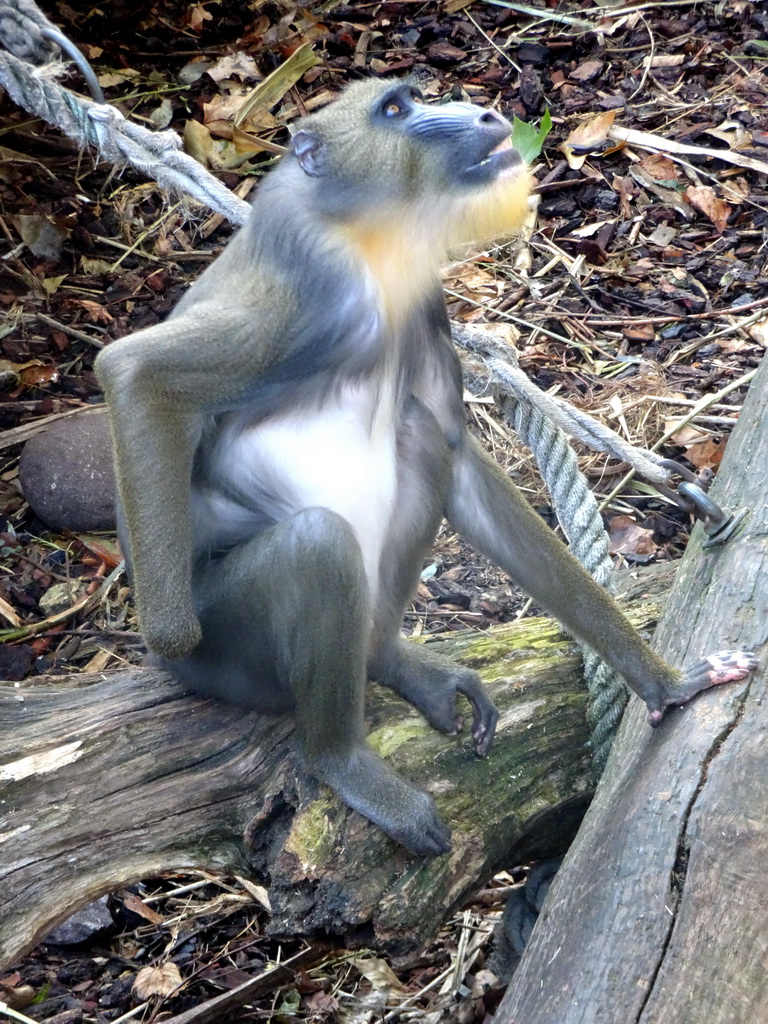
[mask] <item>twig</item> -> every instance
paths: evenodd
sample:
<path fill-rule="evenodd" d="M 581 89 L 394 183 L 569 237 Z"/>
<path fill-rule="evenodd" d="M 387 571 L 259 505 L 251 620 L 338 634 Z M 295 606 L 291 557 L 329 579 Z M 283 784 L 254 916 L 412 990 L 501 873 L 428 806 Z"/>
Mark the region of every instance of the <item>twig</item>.
<path fill-rule="evenodd" d="M 15 1021 L 22 1022 L 22 1024 L 39 1024 L 36 1021 L 12 1009 L 4 1002 L 0 1001 L 0 1014 L 6 1015 Z"/>
<path fill-rule="evenodd" d="M 662 435 L 652 447 L 651 451 L 656 451 L 671 437 L 690 422 L 704 410 L 721 401 L 726 395 L 751 381 L 758 370 L 754 369 L 736 380 L 731 382 L 718 392 L 710 396 L 706 396 L 696 403 L 689 413 L 679 420 Z M 636 475 L 636 471 L 632 469 L 626 474 L 615 488 L 606 497 L 598 506 L 602 512 L 611 502 Z"/>
<path fill-rule="evenodd" d="M 621 319 L 594 318 L 590 314 L 568 313 L 573 318 L 588 326 L 603 327 L 621 326 L 631 323 L 662 324 L 709 319 L 714 319 L 724 316 L 733 315 L 768 306 L 768 296 L 746 304 L 698 313 L 694 313 L 682 315 L 671 315 L 626 317 Z"/>
<path fill-rule="evenodd" d="M 526 15 L 546 21 L 551 21 L 562 24 L 567 24 L 587 32 L 595 31 L 594 23 L 558 12 L 518 3 L 510 2 L 506 0 L 485 0 L 490 4 L 513 10 Z"/>
<path fill-rule="evenodd" d="M 92 406 L 80 405 L 72 409 L 59 413 L 54 413 L 44 417 L 32 423 L 26 424 L 4 431 L 0 437 L 0 451 L 13 446 L 27 441 L 33 436 L 45 430 L 52 423 L 63 418 L 76 414 L 87 415 L 93 413 L 103 413 L 104 405 Z"/>
<path fill-rule="evenodd" d="M 74 338 L 99 348 L 103 347 L 104 343 L 75 328 L 57 321 L 45 314 L 36 311 L 35 317 L 42 322 Z"/>
<path fill-rule="evenodd" d="M 323 954 L 318 950 L 310 948 L 297 954 L 281 964 L 269 969 L 231 990 L 205 1002 L 179 1015 L 166 1019 L 165 1024 L 215 1024 L 226 1019 L 229 1013 L 255 998 L 291 980 L 296 970 L 303 968 L 320 959 Z"/>

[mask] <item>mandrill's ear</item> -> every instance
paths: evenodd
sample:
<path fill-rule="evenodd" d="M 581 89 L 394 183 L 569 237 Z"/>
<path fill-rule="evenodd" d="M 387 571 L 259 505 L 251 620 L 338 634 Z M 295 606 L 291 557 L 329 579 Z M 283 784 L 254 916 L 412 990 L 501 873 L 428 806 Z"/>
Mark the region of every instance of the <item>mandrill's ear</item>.
<path fill-rule="evenodd" d="M 311 130 L 301 129 L 293 134 L 291 142 L 292 148 L 300 166 L 304 173 L 311 177 L 319 177 L 323 175 L 325 170 L 325 155 L 324 146 L 321 139 L 317 133 Z"/>

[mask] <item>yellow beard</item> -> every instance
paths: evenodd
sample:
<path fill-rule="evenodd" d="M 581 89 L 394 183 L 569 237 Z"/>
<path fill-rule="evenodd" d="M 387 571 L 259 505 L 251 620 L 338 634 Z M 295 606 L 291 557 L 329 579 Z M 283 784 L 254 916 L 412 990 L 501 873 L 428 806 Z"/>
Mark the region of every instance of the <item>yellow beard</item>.
<path fill-rule="evenodd" d="M 391 324 L 401 322 L 434 284 L 449 249 L 473 242 L 486 242 L 512 234 L 522 225 L 528 209 L 531 179 L 527 169 L 516 168 L 478 192 L 446 198 L 440 197 L 389 207 L 386 212 L 339 228 L 339 240 L 352 250 L 353 258 L 366 266 L 379 293 L 383 308 Z"/>

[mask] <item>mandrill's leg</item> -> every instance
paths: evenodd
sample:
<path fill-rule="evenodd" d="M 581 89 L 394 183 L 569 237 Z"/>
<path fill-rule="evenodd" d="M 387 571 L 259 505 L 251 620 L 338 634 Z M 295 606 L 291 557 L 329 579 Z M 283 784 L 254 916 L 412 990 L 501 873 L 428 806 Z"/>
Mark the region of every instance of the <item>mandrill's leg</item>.
<path fill-rule="evenodd" d="M 183 683 L 203 693 L 269 711 L 294 709 L 299 743 L 309 769 L 348 804 L 416 854 L 435 855 L 450 850 L 450 835 L 430 796 L 400 777 L 365 741 L 364 698 L 367 653 L 371 626 L 368 585 L 356 536 L 344 519 L 327 509 L 315 508 L 301 511 L 210 564 L 195 582 L 203 640 L 189 657 L 164 663 Z"/>

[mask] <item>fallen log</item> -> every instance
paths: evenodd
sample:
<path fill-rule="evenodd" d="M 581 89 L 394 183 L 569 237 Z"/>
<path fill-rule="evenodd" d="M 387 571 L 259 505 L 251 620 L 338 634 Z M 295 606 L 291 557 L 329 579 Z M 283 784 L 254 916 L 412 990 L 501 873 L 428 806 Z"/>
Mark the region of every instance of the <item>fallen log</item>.
<path fill-rule="evenodd" d="M 632 700 L 594 801 L 550 893 L 519 968 L 496 1016 L 499 1024 L 587 1024 L 610 1021 L 644 1024 L 719 1024 L 768 1020 L 768 927 L 764 910 L 768 904 L 768 766 L 766 674 L 762 667 L 743 683 L 701 693 L 688 708 L 672 712 L 656 732 L 648 729 L 643 706 Z M 768 361 L 764 358 L 731 439 L 711 496 L 730 510 L 746 506 L 750 515 L 740 533 L 723 547 L 703 551 L 703 532 L 695 530 L 653 644 L 672 664 L 725 647 L 754 649 L 764 663 L 768 628 Z"/>
<path fill-rule="evenodd" d="M 131 881 L 191 867 L 223 868 L 269 882 L 274 933 L 335 936 L 346 945 L 372 944 L 396 954 L 414 950 L 434 934 L 445 917 L 500 866 L 563 852 L 572 838 L 592 794 L 585 709 L 586 699 L 576 648 L 549 619 L 532 619 L 485 633 L 449 634 L 431 641 L 440 651 L 480 670 L 501 712 L 498 734 L 489 758 L 477 760 L 466 739 L 443 737 L 392 693 L 379 687 L 367 706 L 373 744 L 405 775 L 430 790 L 453 831 L 454 851 L 433 861 L 418 860 L 305 776 L 291 751 L 289 718 L 267 718 L 187 695 L 164 674 L 150 670 L 127 671 L 110 678 L 75 676 L 0 687 L 0 887 L 0 965 L 10 962 L 81 905 Z M 656 619 L 658 602 L 635 595 L 629 605 L 634 622 L 645 629 Z M 643 582 L 635 591 L 646 596 L 650 586 Z M 664 578 L 654 588 L 664 592 Z"/>

